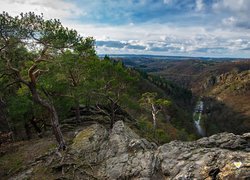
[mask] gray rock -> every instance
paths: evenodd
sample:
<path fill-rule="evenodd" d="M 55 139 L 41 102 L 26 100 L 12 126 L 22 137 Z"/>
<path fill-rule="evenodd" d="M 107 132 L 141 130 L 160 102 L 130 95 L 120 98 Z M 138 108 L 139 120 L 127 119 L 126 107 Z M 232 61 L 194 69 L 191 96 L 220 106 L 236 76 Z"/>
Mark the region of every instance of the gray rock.
<path fill-rule="evenodd" d="M 240 135 L 236 135 L 229 133 L 223 133 L 214 135 L 210 137 L 206 137 L 193 142 L 189 142 L 173 141 L 158 147 L 145 139 L 142 139 L 121 121 L 117 121 L 110 133 L 102 126 L 98 124 L 92 125 L 84 129 L 77 134 L 63 160 L 59 159 L 53 163 L 58 164 L 62 167 L 65 166 L 68 171 L 64 171 L 64 176 L 72 180 L 72 173 L 75 179 L 138 179 L 144 180 L 157 179 L 161 180 L 166 179 L 246 179 L 250 178 L 250 153 L 248 152 L 249 146 L 249 134 Z"/>

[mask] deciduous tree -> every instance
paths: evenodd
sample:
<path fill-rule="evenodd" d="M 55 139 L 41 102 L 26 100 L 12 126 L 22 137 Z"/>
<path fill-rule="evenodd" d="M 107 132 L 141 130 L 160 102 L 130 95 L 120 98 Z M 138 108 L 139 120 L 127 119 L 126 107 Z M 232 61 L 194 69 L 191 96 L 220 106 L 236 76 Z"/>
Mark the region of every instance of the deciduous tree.
<path fill-rule="evenodd" d="M 166 99 L 160 99 L 162 98 L 157 99 L 157 93 L 152 93 L 149 92 L 142 94 L 142 98 L 139 101 L 140 105 L 145 108 L 151 111 L 153 121 L 153 125 L 154 135 L 155 133 L 157 121 L 157 114 L 162 110 L 164 106 L 167 107 L 171 105 L 171 101 Z"/>

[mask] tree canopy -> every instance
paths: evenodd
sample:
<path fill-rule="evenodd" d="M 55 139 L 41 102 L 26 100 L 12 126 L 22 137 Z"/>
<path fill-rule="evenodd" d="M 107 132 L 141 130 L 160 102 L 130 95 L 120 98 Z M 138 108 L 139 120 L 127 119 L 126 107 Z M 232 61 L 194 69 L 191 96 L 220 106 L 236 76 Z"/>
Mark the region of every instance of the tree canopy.
<path fill-rule="evenodd" d="M 65 149 L 66 145 L 60 125 L 62 121 L 70 119 L 75 124 L 84 121 L 83 108 L 93 107 L 96 111 L 106 116 L 111 129 L 116 120 L 120 118 L 119 113 L 123 112 L 125 109 L 134 114 L 134 123 L 137 123 L 135 119 L 140 117 L 143 109 L 151 112 L 153 120 L 154 132 L 160 119 L 164 119 L 166 113 L 169 119 L 173 113 L 179 112 L 176 106 L 171 107 L 171 115 L 168 111 L 173 99 L 167 97 L 171 95 L 167 90 L 172 89 L 176 87 L 161 79 L 157 80 L 145 74 L 146 78 L 140 73 L 135 70 L 124 66 L 122 62 L 105 55 L 104 59 L 98 57 L 95 50 L 95 40 L 91 37 L 83 37 L 76 31 L 63 26 L 59 20 L 53 19 L 45 20 L 43 16 L 32 13 L 21 14 L 20 16 L 13 17 L 4 11 L 0 16 L 0 124 L 4 122 L 7 130 L 13 131 L 15 136 L 23 130 L 29 137 L 31 129 L 41 136 L 41 130 L 51 127 L 59 146 L 59 149 Z M 164 140 L 169 140 L 169 137 L 164 135 L 165 131 L 164 127 L 160 127 L 157 132 Z M 165 95 L 154 92 L 159 92 L 159 84 L 166 86 L 171 86 L 171 88 L 166 88 Z M 172 131 L 177 131 L 171 125 Z M 176 120 L 173 122 L 180 122 Z"/>
<path fill-rule="evenodd" d="M 52 128 L 59 145 L 59 149 L 64 149 L 66 145 L 59 127 L 58 115 L 52 101 L 51 101 L 47 92 L 41 84 L 39 79 L 41 75 L 48 72 L 53 73 L 63 64 L 56 64 L 57 68 L 50 68 L 56 61 L 59 56 L 66 56 L 66 52 L 69 51 L 81 58 L 89 58 L 95 56 L 94 42 L 93 38 L 83 38 L 75 31 L 64 27 L 59 20 L 45 20 L 42 16 L 31 13 L 21 14 L 20 16 L 12 17 L 7 13 L 5 12 L 0 15 L 0 30 L 1 40 L 0 38 L 1 61 L 2 67 L 5 67 L 1 70 L 2 76 L 7 75 L 12 80 L 11 84 L 18 83 L 21 88 L 24 84 L 28 88 L 32 96 L 34 102 L 38 103 L 49 111 L 51 120 Z"/>

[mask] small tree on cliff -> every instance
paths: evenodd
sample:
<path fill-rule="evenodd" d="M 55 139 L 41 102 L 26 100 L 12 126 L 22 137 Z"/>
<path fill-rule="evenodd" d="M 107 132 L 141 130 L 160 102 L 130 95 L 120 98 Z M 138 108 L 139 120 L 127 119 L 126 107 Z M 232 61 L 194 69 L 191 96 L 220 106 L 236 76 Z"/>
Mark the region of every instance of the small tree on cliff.
<path fill-rule="evenodd" d="M 57 112 L 53 104 L 49 99 L 47 94 L 39 86 L 39 78 L 44 73 L 51 71 L 56 71 L 56 69 L 47 69 L 47 65 L 53 62 L 58 55 L 63 54 L 66 50 L 79 51 L 83 50 L 84 39 L 78 35 L 76 31 L 63 27 L 59 20 L 44 20 L 42 16 L 35 15 L 34 13 L 26 13 L 16 17 L 11 17 L 8 13 L 4 12 L 0 16 L 0 61 L 4 62 L 6 74 L 10 75 L 14 82 L 27 86 L 32 96 L 34 102 L 38 103 L 43 107 L 47 109 L 51 116 L 51 123 L 54 134 L 59 145 L 59 149 L 65 149 L 66 145 L 61 131 L 59 125 L 59 121 Z"/>
<path fill-rule="evenodd" d="M 149 92 L 142 94 L 142 98 L 139 101 L 140 105 L 145 108 L 151 111 L 153 122 L 153 131 L 155 136 L 155 132 L 157 124 L 157 114 L 161 111 L 162 111 L 164 107 L 169 107 L 171 105 L 171 101 L 170 101 L 166 99 L 157 99 L 157 93 L 152 93 Z"/>

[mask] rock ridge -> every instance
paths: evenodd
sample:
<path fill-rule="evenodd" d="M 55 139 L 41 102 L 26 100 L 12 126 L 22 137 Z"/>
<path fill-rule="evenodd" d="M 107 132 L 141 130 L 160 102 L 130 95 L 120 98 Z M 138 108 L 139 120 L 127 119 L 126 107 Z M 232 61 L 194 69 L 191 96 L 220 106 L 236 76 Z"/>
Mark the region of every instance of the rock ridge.
<path fill-rule="evenodd" d="M 44 160 L 35 164 L 38 167 L 47 164 L 52 170 L 53 175 L 58 179 L 133 179 L 152 180 L 157 179 L 161 180 L 166 179 L 250 179 L 250 155 L 249 151 L 250 137 L 250 133 L 239 135 L 235 135 L 231 133 L 224 133 L 216 134 L 212 136 L 203 138 L 193 142 L 187 142 L 175 141 L 159 146 L 145 139 L 141 138 L 131 129 L 120 120 L 114 124 L 113 129 L 109 132 L 106 128 L 99 124 L 95 124 L 87 127 L 77 133 L 69 149 L 62 155 L 64 159 L 57 157 L 53 157 L 49 164 L 47 163 L 51 156 L 47 156 Z M 19 174 L 17 178 L 24 177 Z M 34 165 L 32 167 L 34 170 Z"/>

